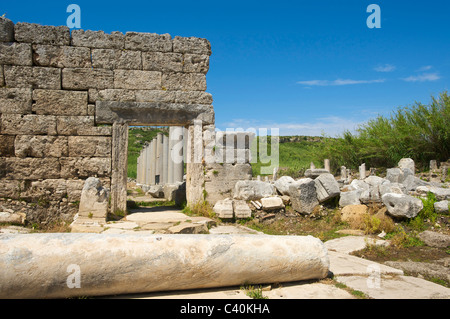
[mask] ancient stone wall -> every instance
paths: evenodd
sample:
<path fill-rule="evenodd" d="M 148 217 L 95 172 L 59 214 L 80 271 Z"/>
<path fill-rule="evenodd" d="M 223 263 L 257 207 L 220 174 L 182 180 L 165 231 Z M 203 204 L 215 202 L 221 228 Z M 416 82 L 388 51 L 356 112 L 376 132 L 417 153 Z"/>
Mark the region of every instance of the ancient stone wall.
<path fill-rule="evenodd" d="M 15 23 L 0 17 L 0 208 L 25 211 L 28 221 L 45 222 L 58 219 L 69 219 L 77 212 L 82 186 L 88 177 L 99 177 L 105 187 L 112 188 L 114 195 L 114 172 L 123 182 L 123 162 L 123 158 L 117 160 L 113 155 L 122 156 L 128 151 L 119 147 L 128 143 L 123 141 L 114 141 L 113 123 L 124 123 L 128 125 L 179 125 L 189 127 L 196 118 L 207 124 L 214 124 L 214 114 L 211 94 L 206 93 L 206 74 L 209 68 L 210 44 L 206 39 L 196 38 L 172 37 L 168 34 L 138 33 L 134 32 L 105 34 L 101 31 L 71 30 L 64 26 L 45 26 L 27 23 Z M 123 193 L 123 184 L 117 188 Z M 125 132 L 122 127 L 117 132 Z"/>

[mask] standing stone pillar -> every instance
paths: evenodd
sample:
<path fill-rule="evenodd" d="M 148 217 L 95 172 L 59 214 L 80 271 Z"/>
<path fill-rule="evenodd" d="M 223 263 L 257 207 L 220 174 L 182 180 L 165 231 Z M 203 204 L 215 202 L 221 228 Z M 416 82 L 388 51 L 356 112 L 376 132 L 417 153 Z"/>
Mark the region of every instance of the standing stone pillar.
<path fill-rule="evenodd" d="M 156 175 L 156 150 L 157 142 L 155 138 L 151 141 L 150 145 L 151 151 L 151 156 L 149 160 L 150 170 L 151 174 L 150 179 L 150 185 L 155 185 L 156 183 L 155 177 Z"/>
<path fill-rule="evenodd" d="M 167 182 L 170 184 L 174 183 L 174 167 L 173 156 L 172 151 L 173 153 L 174 142 L 173 135 L 174 127 L 172 126 L 170 127 L 169 128 L 169 142 L 168 161 L 168 169 Z"/>
<path fill-rule="evenodd" d="M 436 170 L 438 169 L 437 162 L 436 160 L 430 160 L 430 171 Z"/>
<path fill-rule="evenodd" d="M 145 184 L 147 185 L 151 185 L 151 172 L 149 160 L 151 159 L 151 148 L 149 144 L 147 144 L 145 149 L 146 153 L 146 160 L 145 164 L 146 178 Z"/>
<path fill-rule="evenodd" d="M 345 166 L 341 166 L 340 170 L 341 172 L 341 179 L 346 179 L 347 177 L 347 170 Z"/>
<path fill-rule="evenodd" d="M 316 168 L 313 162 L 311 162 L 310 165 L 310 169 L 315 169 Z"/>
<path fill-rule="evenodd" d="M 168 181 L 168 171 L 169 151 L 169 138 L 165 135 L 163 135 L 163 148 L 162 171 L 162 183 L 163 185 L 167 183 Z"/>
<path fill-rule="evenodd" d="M 162 157 L 163 149 L 162 145 L 163 139 L 163 134 L 158 132 L 156 140 L 156 160 L 155 179 L 155 184 L 161 184 L 162 180 L 161 181 L 162 169 Z"/>
<path fill-rule="evenodd" d="M 329 159 L 325 159 L 324 162 L 324 168 L 330 172 L 331 171 L 330 166 L 330 161 Z"/>
<path fill-rule="evenodd" d="M 172 133 L 173 148 L 172 148 L 170 157 L 173 163 L 173 183 L 178 182 L 182 182 L 184 173 L 184 164 L 185 146 L 184 129 L 183 127 L 174 127 Z"/>
<path fill-rule="evenodd" d="M 126 212 L 127 206 L 127 163 L 128 135 L 128 123 L 122 123 L 114 122 L 112 128 L 112 163 L 111 186 L 111 209 L 112 213 L 119 211 Z"/>
<path fill-rule="evenodd" d="M 359 166 L 359 179 L 361 180 L 365 179 L 366 175 L 366 170 L 365 163 L 364 163 Z"/>

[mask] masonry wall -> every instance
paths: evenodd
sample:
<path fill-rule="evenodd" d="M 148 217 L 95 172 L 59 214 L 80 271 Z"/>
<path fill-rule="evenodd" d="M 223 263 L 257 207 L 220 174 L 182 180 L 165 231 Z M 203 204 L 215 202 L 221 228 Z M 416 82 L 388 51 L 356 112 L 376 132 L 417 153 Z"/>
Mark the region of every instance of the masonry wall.
<path fill-rule="evenodd" d="M 172 37 L 168 34 L 138 33 L 134 32 L 105 34 L 101 31 L 70 30 L 64 26 L 44 26 L 27 23 L 14 24 L 8 19 L 0 18 L 0 211 L 8 209 L 25 212 L 29 222 L 48 222 L 60 219 L 70 220 L 77 211 L 82 187 L 87 177 L 98 176 L 106 187 L 111 187 L 112 165 L 112 128 L 110 124 L 99 124 L 95 105 L 105 101 L 125 103 L 157 103 L 158 107 L 170 109 L 175 105 L 181 105 L 187 110 L 191 104 L 212 110 L 212 95 L 206 92 L 206 74 L 209 68 L 210 44 L 206 39 L 194 38 Z"/>

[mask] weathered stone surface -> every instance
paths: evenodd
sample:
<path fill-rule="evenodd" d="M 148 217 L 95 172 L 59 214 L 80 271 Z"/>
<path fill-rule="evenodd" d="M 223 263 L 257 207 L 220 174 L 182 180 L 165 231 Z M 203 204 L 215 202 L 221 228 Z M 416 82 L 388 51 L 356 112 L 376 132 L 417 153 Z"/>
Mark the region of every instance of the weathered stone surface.
<path fill-rule="evenodd" d="M 250 218 L 251 216 L 251 210 L 248 205 L 244 200 L 233 200 L 234 210 L 234 214 L 235 218 Z"/>
<path fill-rule="evenodd" d="M 24 188 L 24 181 L 18 180 L 5 180 L 4 178 L 0 184 L 0 198 L 5 198 L 18 199 L 21 195 L 22 191 Z M 0 166 L 3 170 L 4 164 L 0 162 Z"/>
<path fill-rule="evenodd" d="M 418 237 L 428 246 L 441 248 L 445 248 L 449 246 L 450 246 L 450 236 L 445 234 L 438 233 L 438 232 L 429 231 L 425 231 L 418 234 Z"/>
<path fill-rule="evenodd" d="M 402 168 L 391 168 L 386 170 L 386 179 L 394 183 L 403 183 L 406 178 L 411 175 L 412 177 L 414 175 L 412 171 L 410 169 L 406 168 L 400 169 Z"/>
<path fill-rule="evenodd" d="M 219 218 L 233 218 L 234 214 L 233 205 L 233 200 L 232 200 L 228 198 L 226 199 L 217 201 L 213 208 L 213 210 Z"/>
<path fill-rule="evenodd" d="M 89 95 L 88 100 L 89 103 L 94 103 L 98 100 L 107 101 L 136 101 L 136 92 L 140 92 L 138 90 L 116 89 L 107 89 L 101 90 L 93 89 L 89 89 L 88 94 Z M 142 92 L 147 92 L 146 90 Z"/>
<path fill-rule="evenodd" d="M 103 187 L 101 181 L 97 178 L 89 177 L 85 182 L 83 189 L 82 189 L 78 213 L 80 217 L 97 218 L 106 218 L 108 209 L 108 200 L 109 194 L 108 190 Z"/>
<path fill-rule="evenodd" d="M 383 184 L 390 183 L 390 181 L 386 179 L 376 176 L 369 176 L 365 178 L 364 181 L 366 183 L 370 186 L 378 186 Z"/>
<path fill-rule="evenodd" d="M 370 185 L 361 180 L 355 179 L 349 184 L 352 190 L 360 189 L 365 190 L 369 190 L 370 186 Z"/>
<path fill-rule="evenodd" d="M 32 111 L 31 107 L 32 103 L 32 90 L 27 88 L 0 88 L 0 113 L 7 114 L 28 114 Z"/>
<path fill-rule="evenodd" d="M 32 65 L 31 44 L 25 43 L 19 43 L 13 42 L 15 43 L 0 43 L 0 64 L 7 65 L 17 65 L 30 66 Z"/>
<path fill-rule="evenodd" d="M 316 188 L 314 180 L 309 178 L 305 178 L 298 181 L 289 186 L 289 191 L 292 208 L 299 213 L 308 214 L 312 213 L 314 209 L 319 203 L 317 197 Z"/>
<path fill-rule="evenodd" d="M 128 150 L 128 124 L 123 122 L 115 122 L 112 126 L 112 139 L 111 174 L 111 211 L 115 213 L 117 211 L 126 212 L 127 208 L 127 178 L 128 156 L 126 150 Z"/>
<path fill-rule="evenodd" d="M 325 201 L 340 194 L 339 185 L 332 174 L 328 173 L 326 174 L 322 174 L 319 176 L 314 180 L 316 188 L 317 195 L 317 199 L 321 202 Z"/>
<path fill-rule="evenodd" d="M 161 35 L 153 33 L 147 33 L 127 32 L 125 36 L 125 49 L 130 50 L 148 51 L 157 52 L 172 52 L 172 42 L 170 34 L 163 34 Z"/>
<path fill-rule="evenodd" d="M 360 197 L 363 191 L 362 189 L 358 189 L 353 191 L 341 192 L 340 195 L 339 206 L 344 207 L 342 206 L 353 205 L 357 205 L 361 204 L 360 199 Z"/>
<path fill-rule="evenodd" d="M 106 177 L 110 176 L 111 172 L 111 159 L 102 157 L 83 158 L 77 157 L 76 158 L 70 157 L 63 157 L 59 159 L 61 167 L 61 178 L 77 178 L 100 177 Z"/>
<path fill-rule="evenodd" d="M 31 43 L 36 44 L 65 45 L 70 45 L 70 29 L 66 26 L 47 26 L 31 23 L 24 23 L 20 22 L 15 24 L 15 40 L 19 42 Z"/>
<path fill-rule="evenodd" d="M 279 193 L 283 195 L 289 195 L 289 188 L 295 181 L 292 177 L 288 176 L 282 176 L 274 182 L 274 185 Z"/>
<path fill-rule="evenodd" d="M 387 193 L 407 194 L 407 192 L 406 188 L 403 184 L 397 183 L 384 183 L 386 184 L 379 185 L 379 190 L 380 196 L 382 196 Z"/>
<path fill-rule="evenodd" d="M 381 202 L 381 197 L 380 193 L 379 188 L 381 185 L 373 185 L 375 186 L 370 186 L 368 190 L 363 190 L 360 196 L 360 199 L 361 203 L 379 202 Z"/>
<path fill-rule="evenodd" d="M 33 99 L 35 102 L 32 106 L 32 110 L 35 114 L 42 115 L 56 115 L 79 116 L 87 115 L 87 111 L 88 97 L 87 92 L 60 90 L 33 90 Z"/>
<path fill-rule="evenodd" d="M 33 45 L 33 61 L 35 65 L 42 66 L 54 67 L 59 68 L 91 68 L 91 53 L 89 48 L 81 47 L 64 46 L 42 45 Z"/>
<path fill-rule="evenodd" d="M 287 282 L 312 279 L 321 279 L 327 276 L 329 268 L 329 261 L 327 250 L 321 241 L 311 236 L 229 235 L 221 235 L 209 236 L 192 234 L 188 235 L 151 235 L 127 234 L 120 235 L 68 234 L 33 234 L 0 236 L 0 281 L 4 283 L 0 298 L 64 298 L 81 295 L 96 296 L 171 290 L 179 290 L 228 286 L 238 286 L 244 283 L 257 284 L 265 283 L 269 277 L 273 282 Z M 80 288 L 70 289 L 67 284 L 68 278 L 67 267 L 62 265 L 79 265 L 82 278 Z M 133 268 L 133 276 L 126 275 L 120 270 Z M 26 269 L 21 258 L 25 253 L 27 257 Z M 204 271 L 207 264 L 214 266 L 212 271 Z M 46 249 L 51 242 L 52 250 Z M 201 272 L 202 280 L 197 279 Z"/>
<path fill-rule="evenodd" d="M 164 198 L 164 189 L 162 185 L 151 185 L 146 193 L 150 195 L 155 198 Z"/>
<path fill-rule="evenodd" d="M 102 69 L 84 68 L 66 68 L 62 70 L 62 85 L 63 89 L 72 90 L 87 90 L 91 88 L 101 89 L 114 88 L 114 72 L 111 70 Z"/>
<path fill-rule="evenodd" d="M 92 65 L 94 68 L 111 69 L 142 70 L 142 60 L 140 51 L 121 50 L 109 49 L 92 49 Z"/>
<path fill-rule="evenodd" d="M 434 208 L 436 212 L 436 213 L 443 214 L 448 214 L 449 212 L 449 201 L 447 200 L 441 200 L 443 201 L 435 202 L 434 204 Z"/>
<path fill-rule="evenodd" d="M 0 135 L 0 157 L 8 157 L 15 156 L 14 145 L 15 136 L 11 135 Z"/>
<path fill-rule="evenodd" d="M 56 68 L 43 67 L 19 66 L 9 66 L 5 65 L 4 68 L 5 78 L 5 82 L 8 87 L 24 88 L 43 89 L 54 89 L 58 90 L 61 89 L 61 70 Z"/>
<path fill-rule="evenodd" d="M 401 169 L 407 168 L 408 169 L 414 174 L 415 172 L 415 164 L 413 159 L 409 158 L 402 158 L 398 163 L 398 167 Z"/>
<path fill-rule="evenodd" d="M 101 124 L 110 124 L 116 121 L 125 120 L 131 125 L 186 125 L 193 124 L 194 120 L 201 120 L 204 126 L 205 125 L 214 123 L 214 111 L 211 105 L 171 103 L 155 102 L 127 102 L 105 101 L 96 101 L 96 109 L 95 122 Z M 176 112 L 177 116 L 173 116 Z"/>
<path fill-rule="evenodd" d="M 15 152 L 15 156 L 23 158 L 28 157 L 37 157 L 41 158 L 46 157 L 63 157 L 68 156 L 68 144 L 67 137 L 50 136 L 42 135 L 18 135 L 15 139 L 14 144 Z"/>
<path fill-rule="evenodd" d="M 162 89 L 173 90 L 196 91 L 205 91 L 207 87 L 205 74 L 197 73 L 164 73 L 162 76 Z"/>
<path fill-rule="evenodd" d="M 382 196 L 382 200 L 386 207 L 389 213 L 390 214 L 395 217 L 405 218 L 414 218 L 419 212 L 423 208 L 423 204 L 421 200 L 417 198 L 408 195 L 392 193 L 388 193 Z"/>
<path fill-rule="evenodd" d="M 1 119 L 1 133 L 15 135 L 19 134 L 40 135 L 56 135 L 56 116 L 37 115 L 29 114 L 31 115 L 9 114 L 2 114 Z"/>
<path fill-rule="evenodd" d="M 445 188 L 429 186 L 418 186 L 416 189 L 416 193 L 422 196 L 426 196 L 428 192 L 430 192 L 434 194 L 437 200 L 443 200 L 450 199 L 450 190 L 449 188 Z"/>
<path fill-rule="evenodd" d="M 190 37 L 190 38 L 175 36 L 173 40 L 173 52 L 186 53 L 205 55 L 211 55 L 211 47 L 210 42 L 206 39 L 194 37 Z"/>
<path fill-rule="evenodd" d="M 329 174 L 329 171 L 325 169 L 307 169 L 304 174 L 305 176 L 306 177 L 315 179 L 316 178 L 322 174 Z"/>
<path fill-rule="evenodd" d="M 14 40 L 14 23 L 10 20 L 4 17 L 0 17 L 0 42 L 13 42 Z"/>
<path fill-rule="evenodd" d="M 2 212 L 0 210 L 0 223 L 16 224 L 23 225 L 25 222 L 26 218 L 26 214 L 20 212 L 16 213 Z"/>
<path fill-rule="evenodd" d="M 107 34 L 102 31 L 80 30 L 72 30 L 72 45 L 75 46 L 94 48 L 119 49 L 123 49 L 125 44 L 125 35 L 120 32 L 112 32 L 111 34 Z"/>
<path fill-rule="evenodd" d="M 176 100 L 176 95 L 174 91 L 152 90 L 135 90 L 135 101 L 138 102 L 161 102 L 174 103 Z"/>
<path fill-rule="evenodd" d="M 205 74 L 208 72 L 209 68 L 209 55 L 203 54 L 204 55 L 190 54 L 186 54 L 188 53 L 184 54 L 184 61 L 182 71 L 188 73 L 200 73 Z"/>
<path fill-rule="evenodd" d="M 57 131 L 58 135 L 64 135 L 97 136 L 102 135 L 111 136 L 111 127 L 95 127 L 94 116 L 57 116 L 56 119 L 57 127 Z"/>
<path fill-rule="evenodd" d="M 213 98 L 211 94 L 206 92 L 200 91 L 190 91 L 186 92 L 182 91 L 175 91 L 175 103 L 199 104 L 212 104 L 213 102 Z"/>
<path fill-rule="evenodd" d="M 161 72 L 153 71 L 129 70 L 114 70 L 114 88 L 119 89 L 139 89 L 148 90 L 161 89 Z"/>
<path fill-rule="evenodd" d="M 0 87 L 1 87 L 5 86 L 4 71 L 4 66 L 2 65 L 0 65 Z"/>
<path fill-rule="evenodd" d="M 182 72 L 184 67 L 183 62 L 183 54 L 170 52 L 166 53 L 160 52 L 142 52 L 142 60 L 143 70 L 153 71 L 168 72 Z"/>
<path fill-rule="evenodd" d="M 351 221 L 356 219 L 356 220 L 360 219 L 366 214 L 367 214 L 368 207 L 365 205 L 346 205 L 341 211 L 341 220 L 345 222 L 351 222 Z"/>
<path fill-rule="evenodd" d="M 417 187 L 422 186 L 426 186 L 431 184 L 427 182 L 420 179 L 420 178 L 410 175 L 409 175 L 400 183 L 403 184 L 407 191 L 412 191 L 416 190 Z"/>
<path fill-rule="evenodd" d="M 19 180 L 24 179 L 43 179 L 60 178 L 60 165 L 57 158 L 24 158 L 8 157 L 2 159 L 2 163 L 0 163 L 0 177 L 3 178 L 12 180 L 17 179 Z"/>
<path fill-rule="evenodd" d="M 268 211 L 281 209 L 285 207 L 281 198 L 280 197 L 272 196 L 273 197 L 269 197 L 261 198 L 262 209 Z"/>
<path fill-rule="evenodd" d="M 244 181 L 240 181 L 236 182 L 234 190 L 234 199 L 251 200 L 256 200 L 268 196 L 276 195 L 276 190 L 274 185 L 265 182 L 259 181 L 246 180 Z"/>
<path fill-rule="evenodd" d="M 68 136 L 68 149 L 69 157 L 111 157 L 111 137 L 103 136 Z"/>

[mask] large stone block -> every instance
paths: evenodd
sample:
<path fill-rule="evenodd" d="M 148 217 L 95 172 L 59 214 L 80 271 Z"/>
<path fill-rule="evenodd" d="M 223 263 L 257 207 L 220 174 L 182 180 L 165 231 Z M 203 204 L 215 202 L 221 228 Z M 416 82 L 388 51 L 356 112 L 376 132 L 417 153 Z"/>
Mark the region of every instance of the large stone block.
<path fill-rule="evenodd" d="M 92 65 L 94 68 L 113 69 L 141 70 L 142 70 L 142 60 L 140 51 L 123 50 L 111 49 L 92 49 Z"/>
<path fill-rule="evenodd" d="M 127 32 L 125 36 L 125 49 L 130 50 L 148 51 L 157 52 L 172 52 L 172 40 L 170 34 L 163 34 L 161 35 L 153 33 L 147 33 Z"/>
<path fill-rule="evenodd" d="M 413 159 L 409 158 L 402 158 L 398 163 L 398 167 L 401 169 L 408 168 L 414 175 L 415 171 L 415 163 Z"/>
<path fill-rule="evenodd" d="M 5 78 L 5 82 L 8 87 L 42 89 L 61 89 L 61 70 L 57 68 L 41 67 L 19 66 L 6 66 L 5 64 L 4 68 Z"/>
<path fill-rule="evenodd" d="M 114 70 L 114 88 L 119 89 L 139 89 L 148 90 L 161 89 L 161 72 L 153 71 L 127 70 Z"/>
<path fill-rule="evenodd" d="M 5 114 L 27 114 L 31 113 L 32 109 L 32 90 L 27 88 L 0 88 L 0 113 Z"/>
<path fill-rule="evenodd" d="M 25 43 L 0 43 L 0 64 L 7 65 L 16 65 L 31 66 L 33 62 L 32 61 L 32 57 L 31 44 Z"/>
<path fill-rule="evenodd" d="M 183 67 L 182 71 L 188 73 L 200 73 L 205 74 L 208 72 L 209 68 L 209 55 L 205 54 L 200 55 L 196 54 L 191 54 L 185 53 L 184 56 Z"/>
<path fill-rule="evenodd" d="M 104 101 L 118 101 L 123 102 L 132 101 L 130 102 L 136 101 L 137 97 L 137 93 L 140 90 L 117 89 L 107 89 L 101 90 L 93 89 L 89 89 L 89 97 L 88 99 L 89 103 L 94 103 L 99 100 Z M 142 92 L 147 92 L 145 90 Z M 160 92 L 159 90 L 155 92 Z M 153 92 L 155 91 L 148 91 Z"/>
<path fill-rule="evenodd" d="M 183 68 L 183 54 L 169 52 L 165 53 L 161 52 L 143 52 L 142 57 L 143 69 L 149 71 L 172 72 L 182 72 Z"/>
<path fill-rule="evenodd" d="M 99 127 L 95 126 L 94 116 L 56 116 L 57 132 L 60 135 L 65 135 L 102 136 L 111 136 L 111 126 Z"/>
<path fill-rule="evenodd" d="M 40 44 L 58 45 L 65 46 L 70 45 L 70 29 L 66 26 L 45 26 L 37 24 L 31 23 L 22 23 L 20 22 L 15 24 L 15 40 L 18 42 L 23 42 L 27 43 Z"/>
<path fill-rule="evenodd" d="M 65 157 L 60 158 L 61 170 L 61 178 L 77 178 L 100 177 L 105 177 L 110 176 L 111 172 L 111 158 L 99 157 L 86 158 L 74 157 Z"/>
<path fill-rule="evenodd" d="M 13 42 L 14 40 L 14 23 L 10 20 L 4 17 L 0 17 L 0 42 Z"/>
<path fill-rule="evenodd" d="M 257 200 L 262 198 L 268 196 L 276 195 L 276 188 L 272 184 L 264 182 L 258 181 L 247 180 L 245 181 L 240 181 L 236 182 L 234 192 L 234 199 L 251 200 Z"/>
<path fill-rule="evenodd" d="M 176 95 L 174 91 L 154 90 L 136 90 L 135 93 L 136 102 L 160 102 L 175 103 L 176 99 Z"/>
<path fill-rule="evenodd" d="M 233 200 L 234 210 L 234 214 L 235 218 L 250 218 L 251 216 L 251 210 L 248 205 L 244 200 Z"/>
<path fill-rule="evenodd" d="M 195 73 L 166 73 L 162 75 L 162 85 L 163 89 L 171 90 L 194 91 L 205 91 L 207 87 L 205 74 Z"/>
<path fill-rule="evenodd" d="M 45 66 L 61 68 L 91 68 L 91 53 L 89 48 L 80 47 L 64 46 L 40 45 L 33 45 L 33 61 L 35 65 L 41 66 Z"/>
<path fill-rule="evenodd" d="M 0 183 L 0 198 L 7 198 L 16 199 L 21 198 L 24 188 L 25 181 L 23 180 L 9 180 L 3 179 Z M 2 162 L 0 164 L 0 168 L 4 169 L 5 168 L 5 164 L 6 163 Z"/>
<path fill-rule="evenodd" d="M 19 135 L 15 138 L 14 145 L 15 151 L 15 155 L 22 158 L 29 157 L 36 157 L 40 158 L 47 157 L 63 157 L 68 156 L 68 142 L 67 137 L 50 136 L 40 135 Z"/>
<path fill-rule="evenodd" d="M 213 98 L 211 94 L 206 92 L 200 91 L 186 91 L 188 92 L 180 91 L 175 91 L 175 103 L 199 104 L 212 104 L 213 100 Z"/>
<path fill-rule="evenodd" d="M 194 37 L 188 37 L 190 38 L 177 36 L 173 40 L 173 52 L 186 53 L 205 55 L 211 55 L 211 44 L 207 39 Z"/>
<path fill-rule="evenodd" d="M 4 158 L 2 160 L 3 169 L 0 169 L 0 177 L 11 180 L 18 179 L 30 180 L 60 178 L 60 166 L 59 162 L 57 158 L 23 158 L 10 157 Z"/>
<path fill-rule="evenodd" d="M 38 115 L 29 114 L 31 115 L 9 114 L 2 114 L 1 119 L 1 134 L 18 135 L 56 135 L 56 116 Z"/>
<path fill-rule="evenodd" d="M 107 34 L 103 31 L 79 30 L 72 30 L 72 46 L 78 46 L 92 48 L 120 49 L 124 49 L 125 39 L 125 35 L 120 32 L 112 32 L 111 34 Z"/>
<path fill-rule="evenodd" d="M 99 89 L 105 89 L 114 87 L 114 74 L 112 70 L 101 69 L 81 68 L 65 68 L 62 72 L 62 85 L 63 89 L 74 90 L 87 90 L 92 88 Z"/>
<path fill-rule="evenodd" d="M 288 176 L 282 176 L 274 182 L 274 185 L 279 193 L 282 195 L 290 195 L 289 190 L 290 185 L 291 185 L 296 182 L 295 181 L 292 177 Z"/>
<path fill-rule="evenodd" d="M 42 90 L 38 89 L 33 91 L 33 99 L 35 102 L 32 107 L 32 109 L 35 114 L 48 115 L 65 115 L 80 116 L 87 115 L 88 92 L 60 90 Z"/>
<path fill-rule="evenodd" d="M 290 197 L 292 208 L 296 211 L 303 214 L 311 214 L 316 206 L 320 203 L 317 198 L 316 190 L 315 181 L 309 178 L 305 178 L 290 184 L 288 193 Z"/>
<path fill-rule="evenodd" d="M 218 217 L 221 218 L 233 218 L 234 216 L 233 204 L 233 200 L 228 198 L 223 200 L 217 201 L 213 208 L 213 210 Z"/>
<path fill-rule="evenodd" d="M 90 177 L 85 181 L 85 183 L 81 193 L 81 197 L 78 211 L 79 217 L 98 218 L 104 218 L 106 222 L 106 219 L 108 209 L 108 205 L 109 191 L 103 187 L 101 182 L 98 178 Z"/>
<path fill-rule="evenodd" d="M 416 217 L 419 212 L 423 208 L 423 204 L 421 200 L 417 198 L 408 195 L 402 194 L 391 193 L 387 193 L 382 196 L 382 201 L 387 208 L 389 214 L 395 217 L 404 218 L 412 218 Z"/>
<path fill-rule="evenodd" d="M 315 179 L 315 183 L 317 195 L 317 199 L 321 202 L 325 201 L 333 197 L 339 196 L 340 192 L 339 185 L 332 174 L 328 173 L 329 174 L 322 174 Z"/>
<path fill-rule="evenodd" d="M 68 148 L 70 157 L 111 157 L 111 137 L 103 136 L 68 136 Z"/>
<path fill-rule="evenodd" d="M 14 151 L 14 142 L 15 136 L 11 135 L 0 135 L 0 157 L 8 157 L 15 156 Z"/>
<path fill-rule="evenodd" d="M 1 87 L 5 86 L 4 71 L 4 66 L 2 65 L 0 65 L 0 87 Z"/>

